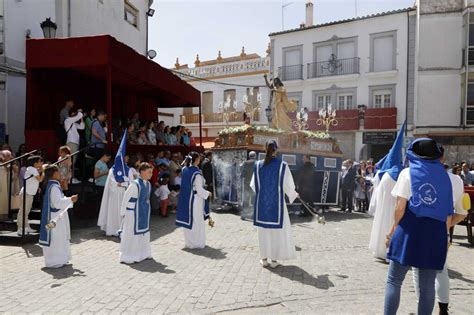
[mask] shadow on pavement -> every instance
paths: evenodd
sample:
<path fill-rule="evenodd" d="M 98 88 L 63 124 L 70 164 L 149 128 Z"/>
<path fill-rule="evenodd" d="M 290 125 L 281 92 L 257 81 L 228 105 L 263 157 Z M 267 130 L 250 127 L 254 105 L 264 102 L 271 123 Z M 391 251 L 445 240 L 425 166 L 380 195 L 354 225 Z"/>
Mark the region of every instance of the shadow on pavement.
<path fill-rule="evenodd" d="M 33 257 L 39 257 L 43 256 L 42 250 L 40 246 L 37 244 L 25 244 L 27 245 L 23 245 L 22 247 L 25 252 L 25 253 L 28 258 Z"/>
<path fill-rule="evenodd" d="M 303 284 L 315 287 L 321 289 L 327 290 L 331 287 L 334 287 L 334 283 L 329 280 L 329 274 L 319 275 L 315 277 L 304 270 L 297 266 L 292 265 L 290 266 L 286 266 L 282 265 L 274 269 L 270 268 L 268 270 L 282 277 L 286 278 L 290 280 L 299 282 Z M 347 278 L 347 276 L 339 276 L 342 278 Z"/>
<path fill-rule="evenodd" d="M 214 248 L 207 246 L 205 248 L 201 249 L 195 249 L 183 248 L 182 250 L 186 252 L 190 253 L 194 255 L 206 257 L 212 259 L 220 260 L 226 258 L 226 253 L 219 249 Z"/>
<path fill-rule="evenodd" d="M 154 259 L 149 259 L 138 263 L 127 265 L 131 268 L 142 272 L 156 273 L 156 272 L 168 274 L 172 274 L 177 273 L 173 270 L 169 269 L 167 269 L 167 265 L 162 264 L 158 262 Z"/>
<path fill-rule="evenodd" d="M 450 278 L 459 280 L 470 284 L 474 284 L 474 280 L 469 279 L 464 277 L 463 274 L 462 274 L 458 272 L 448 268 L 448 273 Z"/>
<path fill-rule="evenodd" d="M 72 264 L 68 264 L 63 267 L 59 268 L 49 268 L 43 267 L 41 270 L 44 272 L 49 274 L 53 276 L 53 279 L 63 279 L 73 277 L 86 277 L 85 273 L 82 271 L 78 269 L 73 268 Z"/>

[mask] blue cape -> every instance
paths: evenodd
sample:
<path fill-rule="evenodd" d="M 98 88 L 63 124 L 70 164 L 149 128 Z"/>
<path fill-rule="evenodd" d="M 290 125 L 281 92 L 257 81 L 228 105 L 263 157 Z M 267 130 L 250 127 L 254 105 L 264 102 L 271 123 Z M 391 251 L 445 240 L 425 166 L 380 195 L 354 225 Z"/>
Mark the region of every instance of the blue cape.
<path fill-rule="evenodd" d="M 414 140 L 407 151 L 407 157 L 409 161 L 412 197 L 409 199 L 408 209 L 418 217 L 426 217 L 445 222 L 448 216 L 454 214 L 453 201 L 453 197 L 451 181 L 445 169 L 439 160 L 428 160 L 422 159 L 413 152 L 413 144 L 424 138 Z"/>
<path fill-rule="evenodd" d="M 281 229 L 283 224 L 284 204 L 285 200 L 284 196 L 283 183 L 286 167 L 285 168 L 286 163 L 274 157 L 269 164 L 265 165 L 262 163 L 265 161 L 259 161 L 255 163 L 254 168 L 255 195 L 254 210 L 254 225 L 259 227 Z"/>
<path fill-rule="evenodd" d="M 42 210 L 41 212 L 40 231 L 39 244 L 43 246 L 50 246 L 51 240 L 51 230 L 46 229 L 46 225 L 50 222 L 51 218 L 51 212 L 57 212 L 61 209 L 52 208 L 50 199 L 52 187 L 56 187 L 62 192 L 59 182 L 54 180 L 50 180 L 47 184 L 44 195 L 43 200 Z"/>
<path fill-rule="evenodd" d="M 197 176 L 202 174 L 198 167 L 193 166 L 183 168 L 182 174 L 181 185 L 178 200 L 178 204 L 176 218 L 176 225 L 182 227 L 189 229 L 192 229 L 193 223 L 193 211 L 195 194 L 194 187 L 194 182 Z M 206 199 L 204 210 L 204 218 L 205 220 L 209 218 L 209 203 Z"/>
<path fill-rule="evenodd" d="M 150 204 L 151 184 L 147 181 L 145 181 L 141 178 L 139 178 L 135 180 L 134 179 L 133 184 L 137 185 L 138 191 L 138 198 L 132 197 L 128 200 L 128 204 L 126 210 L 134 212 L 134 235 L 140 235 L 149 232 L 150 212 Z"/>

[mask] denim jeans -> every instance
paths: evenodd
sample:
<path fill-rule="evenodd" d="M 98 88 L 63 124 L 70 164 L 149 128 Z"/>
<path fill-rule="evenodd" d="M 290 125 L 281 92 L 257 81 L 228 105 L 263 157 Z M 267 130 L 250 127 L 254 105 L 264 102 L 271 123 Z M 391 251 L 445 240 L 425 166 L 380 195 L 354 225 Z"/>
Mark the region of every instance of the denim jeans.
<path fill-rule="evenodd" d="M 402 284 L 407 272 L 412 268 L 409 266 L 404 266 L 395 261 L 391 261 L 389 266 L 385 297 L 384 314 L 389 315 L 396 314 L 400 303 L 400 293 Z M 417 315 L 431 315 L 434 307 L 435 297 L 435 281 L 437 273 L 437 270 L 419 269 L 419 278 L 418 285 L 419 287 L 414 290 L 419 290 L 420 294 L 418 304 L 418 308 Z"/>

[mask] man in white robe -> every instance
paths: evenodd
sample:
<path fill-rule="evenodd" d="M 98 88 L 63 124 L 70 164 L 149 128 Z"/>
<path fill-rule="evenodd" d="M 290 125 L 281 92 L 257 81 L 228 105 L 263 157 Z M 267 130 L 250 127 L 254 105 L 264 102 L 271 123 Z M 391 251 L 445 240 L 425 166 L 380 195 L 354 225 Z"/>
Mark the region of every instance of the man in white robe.
<path fill-rule="evenodd" d="M 389 173 L 385 173 L 375 189 L 369 208 L 369 212 L 373 209 L 374 213 L 374 217 L 369 244 L 369 248 L 375 257 L 382 259 L 386 259 L 387 248 L 385 244 L 386 237 L 394 223 L 394 215 L 396 204 L 396 198 L 392 196 L 391 192 L 396 184 L 396 181 L 392 179 Z"/>
<path fill-rule="evenodd" d="M 129 171 L 128 176 L 124 176 L 122 181 L 120 183 L 115 179 L 113 167 L 109 171 L 107 179 L 104 188 L 97 225 L 106 233 L 106 236 L 118 236 L 118 230 L 120 229 L 121 219 L 120 209 L 122 204 L 123 197 L 128 186 L 131 178 L 133 178 L 133 174 L 131 168 Z"/>
<path fill-rule="evenodd" d="M 120 246 L 120 263 L 132 264 L 147 259 L 152 259 L 150 243 L 150 203 L 151 185 L 149 181 L 152 176 L 152 166 L 147 163 L 142 163 L 139 167 L 140 177 L 131 182 L 124 195 L 120 211 L 122 218 L 123 225 L 119 235 L 121 239 Z"/>
<path fill-rule="evenodd" d="M 369 244 L 369 248 L 375 257 L 386 260 L 387 248 L 385 244 L 386 237 L 393 225 L 394 221 L 394 216 L 397 199 L 392 196 L 392 191 L 396 183 L 399 174 L 403 168 L 402 159 L 402 152 L 405 124 L 403 124 L 397 135 L 397 137 L 388 154 L 382 160 L 377 163 L 376 168 L 379 168 L 375 176 L 374 184 L 375 188 L 369 207 L 369 211 L 374 217 Z"/>
<path fill-rule="evenodd" d="M 120 211 L 125 191 L 129 185 L 130 182 L 134 180 L 133 176 L 134 176 L 132 169 L 129 169 L 126 163 L 126 131 L 125 131 L 115 158 L 113 167 L 109 171 L 104 188 L 101 203 L 98 221 L 97 225 L 106 233 L 106 236 L 117 236 L 121 225 L 121 216 Z"/>
<path fill-rule="evenodd" d="M 59 181 L 60 177 L 59 170 L 55 165 L 45 170 L 46 177 L 50 179 L 48 182 L 44 197 L 41 216 L 40 231 L 40 236 L 39 243 L 42 248 L 45 262 L 45 267 L 50 268 L 60 268 L 67 264 L 71 259 L 70 244 L 70 225 L 67 211 L 60 217 L 61 210 L 72 208 L 73 203 L 77 201 L 78 196 L 65 197 L 61 189 Z M 52 220 L 56 220 L 56 226 L 50 230 L 46 229 L 46 225 Z"/>
<path fill-rule="evenodd" d="M 254 211 L 254 225 L 257 226 L 261 261 L 261 266 L 275 268 L 279 265 L 278 260 L 290 260 L 296 258 L 296 251 L 294 242 L 292 236 L 291 225 L 285 200 L 285 194 L 291 203 L 299 196 L 295 189 L 293 178 L 287 163 L 273 157 L 266 166 L 262 160 L 255 163 L 254 174 L 250 184 L 251 188 L 256 192 Z M 275 155 L 276 151 L 276 143 L 272 142 L 267 146 L 274 146 L 273 151 L 269 155 Z M 270 153 L 267 148 L 267 155 Z"/>

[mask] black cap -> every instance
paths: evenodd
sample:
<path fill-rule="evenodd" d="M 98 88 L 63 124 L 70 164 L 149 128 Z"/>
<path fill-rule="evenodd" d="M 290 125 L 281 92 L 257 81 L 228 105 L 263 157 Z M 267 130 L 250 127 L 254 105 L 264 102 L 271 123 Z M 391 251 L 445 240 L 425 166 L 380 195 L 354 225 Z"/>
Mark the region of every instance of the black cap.
<path fill-rule="evenodd" d="M 440 158 L 443 154 L 439 146 L 436 142 L 435 140 L 428 138 L 419 138 L 421 139 L 416 139 L 411 145 L 413 153 L 414 153 L 420 157 L 420 158 L 428 160 L 436 160 Z"/>

